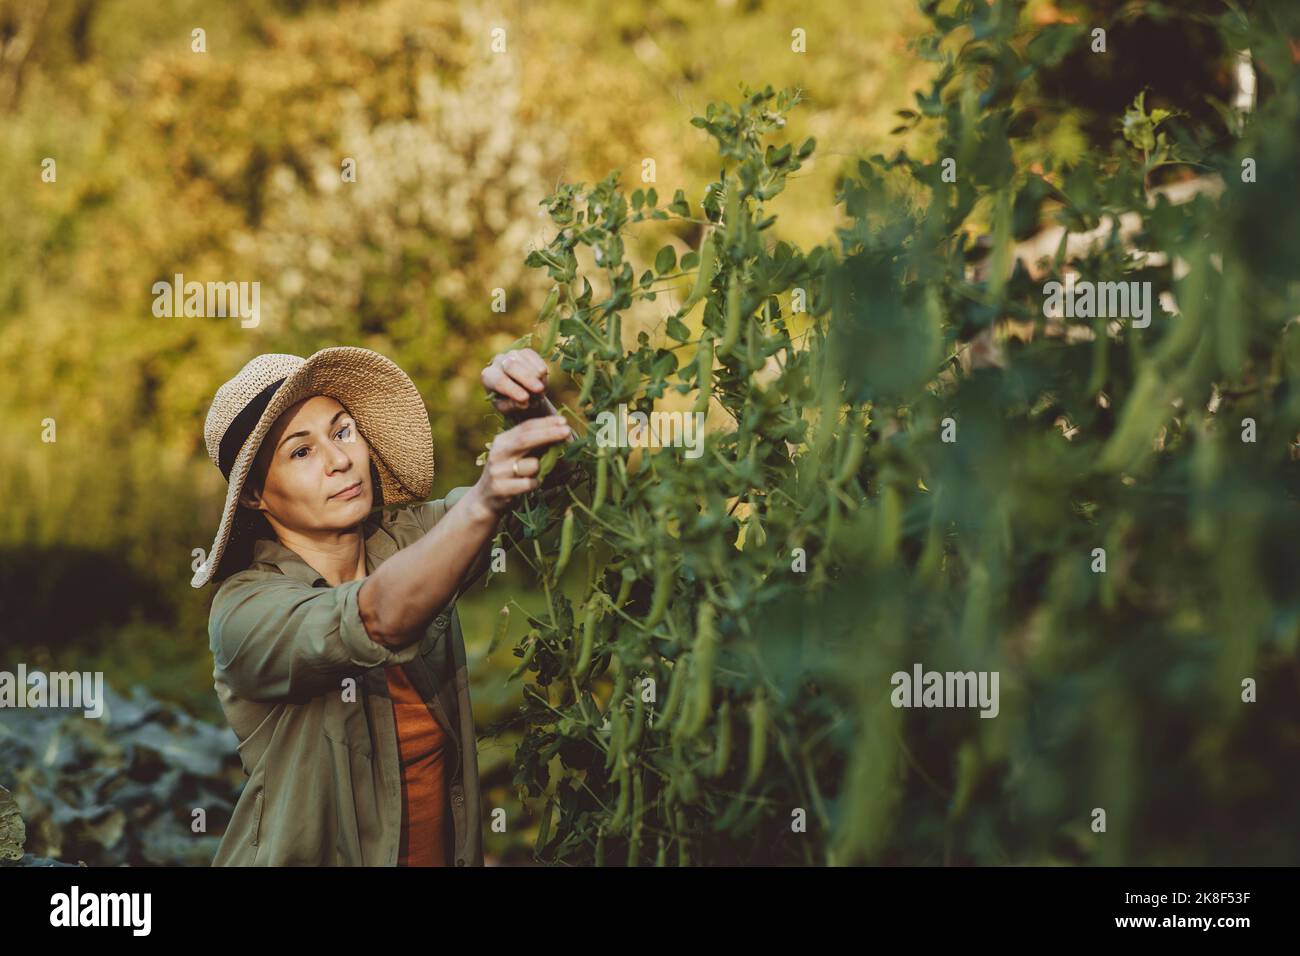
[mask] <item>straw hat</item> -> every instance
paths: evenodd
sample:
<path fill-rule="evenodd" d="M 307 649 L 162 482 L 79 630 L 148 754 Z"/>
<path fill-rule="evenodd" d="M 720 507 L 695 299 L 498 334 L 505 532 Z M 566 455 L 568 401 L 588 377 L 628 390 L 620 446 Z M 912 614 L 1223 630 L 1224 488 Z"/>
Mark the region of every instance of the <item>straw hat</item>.
<path fill-rule="evenodd" d="M 434 470 L 431 428 L 423 399 L 409 377 L 388 358 L 365 348 L 341 346 L 322 349 L 306 359 L 294 355 L 270 353 L 257 356 L 217 390 L 205 424 L 205 442 L 210 458 L 228 480 L 228 491 L 220 524 L 208 558 L 192 578 L 192 587 L 201 588 L 214 575 L 233 532 L 239 497 L 261 443 L 282 412 L 302 398 L 320 395 L 334 398 L 347 408 L 368 444 L 385 504 L 426 500 L 431 494 Z"/>

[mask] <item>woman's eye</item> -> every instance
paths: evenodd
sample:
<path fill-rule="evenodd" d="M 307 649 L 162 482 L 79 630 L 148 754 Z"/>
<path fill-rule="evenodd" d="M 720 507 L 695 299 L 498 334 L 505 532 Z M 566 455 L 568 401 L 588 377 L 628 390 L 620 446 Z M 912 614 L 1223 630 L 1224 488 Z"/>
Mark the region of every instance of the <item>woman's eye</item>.
<path fill-rule="evenodd" d="M 300 446 L 291 453 L 291 457 L 298 458 L 305 457 L 298 452 L 307 452 L 307 446 Z"/>
<path fill-rule="evenodd" d="M 344 426 L 339 432 L 336 438 L 342 436 L 349 431 L 351 426 Z"/>

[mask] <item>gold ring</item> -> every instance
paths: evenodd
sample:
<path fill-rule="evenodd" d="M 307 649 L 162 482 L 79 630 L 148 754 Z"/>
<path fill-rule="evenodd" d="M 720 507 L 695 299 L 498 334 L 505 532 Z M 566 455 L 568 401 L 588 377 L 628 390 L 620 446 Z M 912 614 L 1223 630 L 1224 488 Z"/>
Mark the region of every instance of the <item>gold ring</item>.
<path fill-rule="evenodd" d="M 513 463 L 512 467 L 513 471 L 515 477 L 519 477 L 518 467 L 519 461 L 517 458 Z"/>

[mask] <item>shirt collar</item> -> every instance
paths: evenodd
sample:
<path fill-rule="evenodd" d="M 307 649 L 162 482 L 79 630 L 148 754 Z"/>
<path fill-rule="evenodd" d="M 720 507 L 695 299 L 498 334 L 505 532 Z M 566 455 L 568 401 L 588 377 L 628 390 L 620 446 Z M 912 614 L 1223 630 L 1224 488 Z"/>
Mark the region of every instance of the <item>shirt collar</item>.
<path fill-rule="evenodd" d="M 261 538 L 254 542 L 252 552 L 253 563 L 268 564 L 277 568 L 281 573 L 312 586 L 328 586 L 326 579 L 301 556 L 275 539 Z M 399 550 L 395 540 L 381 525 L 379 512 L 363 520 L 366 553 L 372 565 L 377 565 Z"/>

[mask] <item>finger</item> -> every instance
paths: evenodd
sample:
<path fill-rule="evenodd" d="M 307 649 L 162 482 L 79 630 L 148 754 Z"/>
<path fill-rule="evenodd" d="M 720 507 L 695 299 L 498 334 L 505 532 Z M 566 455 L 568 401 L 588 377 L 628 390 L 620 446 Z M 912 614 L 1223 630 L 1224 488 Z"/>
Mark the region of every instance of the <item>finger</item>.
<path fill-rule="evenodd" d="M 541 378 L 547 374 L 548 367 L 544 359 L 534 350 L 530 348 L 523 348 L 507 354 L 515 357 L 515 369 L 519 371 L 525 371 Z"/>
<path fill-rule="evenodd" d="M 529 477 L 516 479 L 512 477 L 498 482 L 498 494 L 506 497 L 513 497 L 533 491 L 540 487 L 541 481 L 534 477 Z"/>
<path fill-rule="evenodd" d="M 521 477 L 529 477 L 536 474 L 540 468 L 540 462 L 538 458 L 520 457 L 498 463 L 493 466 L 494 477 L 500 480 L 510 480 Z M 515 462 L 518 463 L 517 474 L 515 468 Z"/>
<path fill-rule="evenodd" d="M 518 425 L 500 433 L 493 440 L 489 449 L 488 458 L 489 462 L 494 464 L 518 457 L 522 446 L 519 443 L 519 430 L 524 425 Z M 522 424 L 528 424 L 537 419 L 532 419 Z"/>
<path fill-rule="evenodd" d="M 510 352 L 503 361 L 502 366 L 512 379 L 531 391 L 538 392 L 544 390 L 544 384 L 538 375 L 535 365 L 525 356 L 518 352 Z"/>
<path fill-rule="evenodd" d="M 528 361 L 530 366 L 541 379 L 545 379 L 549 371 L 547 364 L 543 358 L 534 350 L 527 348 L 524 352 L 524 356 Z"/>
<path fill-rule="evenodd" d="M 514 375 L 514 380 L 530 392 L 536 394 L 543 392 L 545 388 L 544 382 L 535 373 L 522 371 Z"/>
<path fill-rule="evenodd" d="M 506 414 L 513 411 L 519 411 L 528 407 L 528 403 L 506 398 L 501 395 L 493 399 L 493 405 L 496 410 L 502 414 Z"/>
<path fill-rule="evenodd" d="M 570 431 L 566 422 L 560 417 L 547 416 L 528 420 L 502 433 L 493 444 L 494 450 L 500 444 L 499 454 L 505 459 L 517 456 L 519 452 L 545 444 L 549 444 L 566 439 Z"/>
<path fill-rule="evenodd" d="M 508 398 L 524 403 L 529 400 L 529 394 L 504 370 L 498 364 L 485 371 L 483 378 L 484 384 L 489 388 Z"/>
<path fill-rule="evenodd" d="M 514 451 L 516 456 L 523 457 L 527 455 L 530 449 L 542 449 L 565 440 L 566 436 L 562 430 L 549 430 L 528 434 L 521 437 Z"/>

